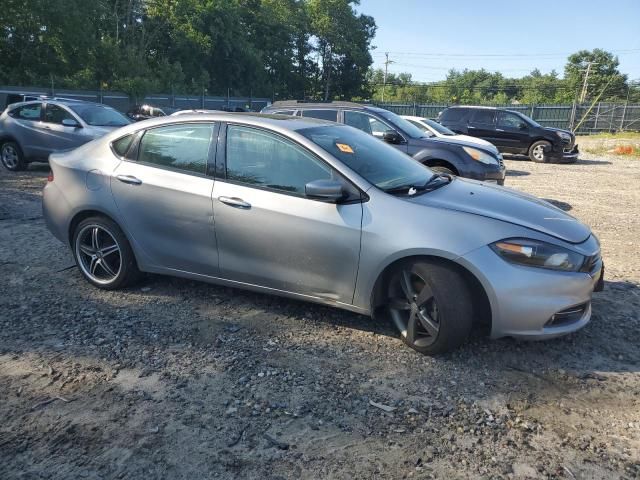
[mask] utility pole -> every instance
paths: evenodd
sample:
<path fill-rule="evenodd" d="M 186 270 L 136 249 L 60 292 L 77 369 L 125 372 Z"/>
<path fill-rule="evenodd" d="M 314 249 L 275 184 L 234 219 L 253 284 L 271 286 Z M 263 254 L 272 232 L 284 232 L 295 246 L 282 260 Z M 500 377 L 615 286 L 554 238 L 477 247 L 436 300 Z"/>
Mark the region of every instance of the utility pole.
<path fill-rule="evenodd" d="M 599 63 L 595 62 L 588 62 L 585 74 L 582 90 L 580 97 L 580 103 L 584 103 L 585 99 L 586 101 L 586 97 L 588 86 L 588 79 L 592 65 L 596 65 Z"/>
<path fill-rule="evenodd" d="M 389 52 L 385 52 L 385 55 L 386 59 L 384 63 L 385 64 L 385 68 L 383 82 L 382 98 L 382 102 L 384 102 L 384 98 L 386 86 L 386 82 L 388 73 L 388 65 L 391 63 L 395 63 L 391 60 L 389 60 Z"/>

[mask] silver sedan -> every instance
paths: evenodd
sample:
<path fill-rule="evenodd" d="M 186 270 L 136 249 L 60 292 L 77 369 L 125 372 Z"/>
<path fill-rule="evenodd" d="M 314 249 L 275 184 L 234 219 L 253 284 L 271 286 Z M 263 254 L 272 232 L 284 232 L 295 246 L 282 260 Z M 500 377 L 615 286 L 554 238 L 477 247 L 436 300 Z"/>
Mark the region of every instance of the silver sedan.
<path fill-rule="evenodd" d="M 350 127 L 317 120 L 281 116 L 219 113 L 168 117 L 130 125 L 69 152 L 50 155 L 51 175 L 44 191 L 44 214 L 50 231 L 71 248 L 81 274 L 98 288 L 115 289 L 131 284 L 144 272 L 178 276 L 316 302 L 387 319 L 396 325 L 405 343 L 421 353 L 435 354 L 454 349 L 465 341 L 474 323 L 485 324 L 493 337 L 549 338 L 581 329 L 590 320 L 592 292 L 603 285 L 599 242 L 587 226 L 548 203 L 513 190 L 436 173 L 378 139 Z"/>

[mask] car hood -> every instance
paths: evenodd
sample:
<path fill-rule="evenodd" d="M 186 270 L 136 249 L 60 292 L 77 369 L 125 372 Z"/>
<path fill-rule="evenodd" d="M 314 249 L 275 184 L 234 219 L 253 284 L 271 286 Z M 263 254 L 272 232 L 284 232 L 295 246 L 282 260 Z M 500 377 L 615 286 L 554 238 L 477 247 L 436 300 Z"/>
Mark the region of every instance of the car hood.
<path fill-rule="evenodd" d="M 544 127 L 545 132 L 546 131 L 553 132 L 563 132 L 571 136 L 572 137 L 574 137 L 574 134 L 570 131 L 569 130 L 552 127 Z"/>
<path fill-rule="evenodd" d="M 408 197 L 408 201 L 433 207 L 458 211 L 482 216 L 514 224 L 549 235 L 564 241 L 576 244 L 581 243 L 588 239 L 591 234 L 590 229 L 571 216 L 548 202 L 527 194 L 510 189 L 471 180 L 455 178 L 451 183 L 432 192 L 413 197 Z"/>
<path fill-rule="evenodd" d="M 426 139 L 419 139 L 422 140 L 426 140 L 430 142 L 432 141 L 438 143 L 444 143 L 475 148 L 479 148 L 486 151 L 490 152 L 496 156 L 499 154 L 498 149 L 492 144 L 488 143 L 485 145 L 480 143 L 459 138 L 456 136 L 447 136 L 445 137 L 430 137 Z"/>
<path fill-rule="evenodd" d="M 122 128 L 119 126 L 90 126 L 88 127 L 87 127 L 92 138 L 99 138 L 119 128 Z"/>

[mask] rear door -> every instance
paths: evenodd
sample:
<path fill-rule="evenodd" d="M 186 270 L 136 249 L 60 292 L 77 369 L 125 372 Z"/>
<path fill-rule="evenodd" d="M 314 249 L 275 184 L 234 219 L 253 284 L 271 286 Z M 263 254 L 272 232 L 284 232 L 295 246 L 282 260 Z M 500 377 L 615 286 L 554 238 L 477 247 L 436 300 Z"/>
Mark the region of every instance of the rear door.
<path fill-rule="evenodd" d="M 307 198 L 305 194 L 305 185 L 313 180 L 344 179 L 327 164 L 293 140 L 271 131 L 253 127 L 230 124 L 226 130 L 226 137 L 219 146 L 218 158 L 221 162 L 218 168 L 213 194 L 213 202 L 216 234 L 220 256 L 221 276 L 234 281 L 345 303 L 352 303 L 359 261 L 362 209 L 360 201 L 344 204 L 328 203 Z"/>
<path fill-rule="evenodd" d="M 528 124 L 519 116 L 511 112 L 499 111 L 497 114 L 496 131 L 497 133 L 495 143 L 503 151 L 517 152 L 528 149 L 529 141 L 530 136 Z"/>
<path fill-rule="evenodd" d="M 18 141 L 26 157 L 33 159 L 42 159 L 48 157 L 48 149 L 47 144 L 50 134 L 43 128 L 42 115 L 42 102 L 25 104 L 12 110 L 8 114 L 12 119 L 11 135 Z"/>
<path fill-rule="evenodd" d="M 497 139 L 495 128 L 496 128 L 495 123 L 496 111 L 493 109 L 477 109 L 472 111 L 467 128 L 468 128 L 468 134 L 472 136 L 484 139 L 492 143 L 495 143 Z"/>
<path fill-rule="evenodd" d="M 153 266 L 211 276 L 218 274 L 218 254 L 214 231 L 211 198 L 214 182 L 211 176 L 217 132 L 218 125 L 210 122 L 191 122 L 166 125 L 145 130 L 131 153 L 116 168 L 112 174 L 111 189 L 121 216 L 125 221 L 125 228 Z M 116 150 L 120 147 L 113 142 Z"/>
<path fill-rule="evenodd" d="M 47 136 L 47 141 L 45 147 L 49 153 L 62 150 L 74 148 L 86 142 L 87 138 L 82 136 L 80 132 L 81 127 L 79 121 L 72 113 L 62 106 L 49 103 L 44 105 L 44 115 L 42 125 L 44 131 Z M 63 120 L 72 120 L 77 123 L 77 127 L 63 125 Z"/>

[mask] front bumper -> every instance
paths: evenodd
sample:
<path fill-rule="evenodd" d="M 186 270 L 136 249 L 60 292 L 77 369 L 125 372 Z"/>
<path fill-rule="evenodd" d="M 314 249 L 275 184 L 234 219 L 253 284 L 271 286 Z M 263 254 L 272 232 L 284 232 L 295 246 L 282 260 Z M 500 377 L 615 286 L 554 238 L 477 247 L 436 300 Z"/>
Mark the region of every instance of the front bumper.
<path fill-rule="evenodd" d="M 460 175 L 464 177 L 495 184 L 504 185 L 506 174 L 506 166 L 505 168 L 502 158 L 500 154 L 499 165 L 488 165 L 480 164 L 480 162 L 475 162 L 480 165 L 474 165 L 474 169 L 467 172 L 461 172 Z"/>
<path fill-rule="evenodd" d="M 460 259 L 475 272 L 484 287 L 490 302 L 492 313 L 491 338 L 507 337 L 507 336 L 531 340 L 551 338 L 571 333 L 585 326 L 591 319 L 591 296 L 600 279 L 600 269 L 596 275 L 579 272 L 561 272 L 537 268 L 514 265 L 500 258 L 487 246 L 471 252 Z M 580 309 L 579 314 L 568 317 L 568 321 L 554 321 L 569 311 L 574 311 Z"/>
<path fill-rule="evenodd" d="M 579 152 L 578 146 L 577 144 L 572 147 L 568 148 L 561 148 L 548 152 L 548 156 L 550 161 L 554 162 L 563 163 L 573 163 L 578 160 Z"/>

